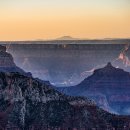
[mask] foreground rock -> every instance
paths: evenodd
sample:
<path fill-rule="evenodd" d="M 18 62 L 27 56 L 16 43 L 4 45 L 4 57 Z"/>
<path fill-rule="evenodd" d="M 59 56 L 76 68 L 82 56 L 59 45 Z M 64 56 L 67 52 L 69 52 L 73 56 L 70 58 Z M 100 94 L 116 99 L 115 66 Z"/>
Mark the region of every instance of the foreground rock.
<path fill-rule="evenodd" d="M 26 129 L 24 130 L 32 129 L 45 130 L 50 128 L 51 129 L 55 128 L 68 129 L 77 128 L 78 130 L 82 128 L 87 128 L 85 129 L 92 128 L 97 128 L 100 130 L 104 130 L 109 126 L 110 128 L 115 127 L 119 127 L 123 128 L 126 124 L 127 128 L 129 124 L 129 118 L 127 117 L 121 117 L 114 115 L 108 113 L 97 107 L 96 106 L 94 102 L 86 98 L 80 97 L 73 97 L 64 95 L 53 89 L 52 86 L 45 84 L 47 83 L 40 82 L 35 79 L 25 76 L 15 72 L 9 73 L 0 72 L 0 126 L 3 128 L 7 128 L 14 129 L 15 127 L 18 129 Z"/>

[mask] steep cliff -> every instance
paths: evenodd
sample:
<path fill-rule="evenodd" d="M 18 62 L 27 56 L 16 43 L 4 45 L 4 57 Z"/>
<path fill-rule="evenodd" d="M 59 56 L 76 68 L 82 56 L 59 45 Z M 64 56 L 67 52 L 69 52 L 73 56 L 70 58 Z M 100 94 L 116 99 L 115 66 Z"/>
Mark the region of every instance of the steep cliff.
<path fill-rule="evenodd" d="M 6 47 L 5 46 L 1 46 L 0 44 L 0 72 L 18 72 L 24 74 L 22 75 L 26 75 L 31 76 L 31 73 L 27 73 L 23 70 L 17 66 L 16 65 L 14 62 L 12 55 L 7 52 L 6 51 Z"/>

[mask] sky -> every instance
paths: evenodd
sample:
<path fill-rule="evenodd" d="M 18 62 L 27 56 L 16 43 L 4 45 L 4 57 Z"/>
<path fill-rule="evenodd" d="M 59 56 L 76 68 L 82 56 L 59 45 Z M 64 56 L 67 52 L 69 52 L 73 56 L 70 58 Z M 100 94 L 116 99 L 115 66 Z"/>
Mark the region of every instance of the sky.
<path fill-rule="evenodd" d="M 59 37 L 68 35 L 73 37 L 90 39 L 101 38 L 130 38 L 130 0 L 0 0 L 0 40 L 26 40 L 47 39 L 51 39 Z"/>

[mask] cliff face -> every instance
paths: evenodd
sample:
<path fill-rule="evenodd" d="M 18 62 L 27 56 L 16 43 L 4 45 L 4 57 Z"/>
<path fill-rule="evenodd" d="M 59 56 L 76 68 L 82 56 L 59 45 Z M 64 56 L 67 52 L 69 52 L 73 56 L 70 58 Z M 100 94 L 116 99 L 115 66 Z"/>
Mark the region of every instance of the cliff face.
<path fill-rule="evenodd" d="M 105 130 L 108 126 L 112 128 L 113 127 L 118 127 L 113 125 L 113 123 L 119 124 L 122 129 L 124 125 L 128 125 L 130 120 L 126 117 L 119 117 L 115 115 L 110 114 L 95 106 L 95 103 L 87 98 L 79 97 L 66 96 L 55 90 L 51 86 L 37 80 L 20 74 L 15 72 L 9 73 L 0 72 L 0 126 L 3 128 L 13 128 L 15 127 L 19 129 L 23 129 L 28 130 L 29 128 L 32 129 L 44 130 L 49 128 L 53 130 L 53 128 L 69 129 L 76 128 L 78 129 L 83 128 L 96 128 Z M 125 123 L 122 122 L 126 119 Z"/>
<path fill-rule="evenodd" d="M 23 70 L 17 66 L 16 65 L 14 62 L 14 60 L 12 56 L 12 55 L 7 52 L 6 51 L 6 47 L 5 46 L 1 46 L 0 44 L 0 72 L 18 72 L 24 74 L 22 75 L 26 75 L 31 76 L 31 73 L 27 73 Z"/>
<path fill-rule="evenodd" d="M 101 107 L 109 111 L 114 112 L 120 114 L 130 114 L 129 107 L 130 109 L 130 102 L 129 104 L 130 98 L 130 73 L 128 72 L 126 72 L 122 69 L 116 68 L 111 65 L 111 63 L 108 63 L 104 68 L 98 69 L 94 71 L 93 75 L 87 78 L 82 82 L 78 85 L 73 87 L 68 88 L 64 88 L 68 94 L 73 95 L 87 96 L 90 98 L 91 98 L 96 101 L 97 104 Z"/>
<path fill-rule="evenodd" d="M 9 53 L 2 51 L 0 51 L 0 67 L 15 67 L 15 63 L 13 62 L 13 58 Z"/>
<path fill-rule="evenodd" d="M 2 68 L 10 68 L 16 67 L 15 62 L 14 64 L 13 58 L 10 54 L 6 52 L 6 47 L 4 46 L 0 46 L 0 68 L 2 71 Z M 5 69 L 3 69 L 3 70 L 4 70 Z"/>
<path fill-rule="evenodd" d="M 2 50 L 2 54 L 7 55 L 11 62 L 9 66 L 4 65 L 6 71 L 0 71 L 0 129 L 15 129 L 15 128 L 23 130 L 49 130 L 47 129 L 53 130 L 54 128 L 69 129 L 78 128 L 76 129 L 86 128 L 84 129 L 95 128 L 105 130 L 109 126 L 110 128 L 115 127 L 115 128 L 119 127 L 123 129 L 124 125 L 128 127 L 129 123 L 129 117 L 121 117 L 114 115 L 108 113 L 96 107 L 95 103 L 87 98 L 79 97 L 68 96 L 61 93 L 56 90 L 47 82 L 42 81 L 29 76 L 25 73 L 18 71 L 11 70 L 12 67 L 16 67 L 10 54 L 9 54 Z M 10 67 L 10 71 L 6 70 Z"/>

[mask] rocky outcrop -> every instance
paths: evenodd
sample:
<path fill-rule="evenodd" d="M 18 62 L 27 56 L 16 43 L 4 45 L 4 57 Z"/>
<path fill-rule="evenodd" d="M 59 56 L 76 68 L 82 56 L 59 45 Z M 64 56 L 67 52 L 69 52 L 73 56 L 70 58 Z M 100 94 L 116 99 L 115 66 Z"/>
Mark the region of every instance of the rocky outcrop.
<path fill-rule="evenodd" d="M 16 65 L 14 62 L 12 55 L 7 52 L 6 51 L 6 47 L 5 46 L 1 46 L 0 44 L 0 72 L 18 72 L 24 74 L 22 75 L 26 75 L 31 76 L 31 73 L 26 73 L 25 71 L 18 67 Z"/>
<path fill-rule="evenodd" d="M 54 89 L 53 87 L 48 84 L 38 81 L 38 80 L 31 77 L 28 77 L 19 73 L 13 72 L 9 73 L 0 72 L 0 126 L 4 128 L 14 128 L 27 130 L 30 129 L 35 129 L 42 130 L 49 129 L 53 130 L 55 128 L 68 129 L 72 129 L 74 128 L 79 129 L 83 128 L 88 129 L 96 128 L 100 130 L 104 130 L 108 127 L 108 123 L 110 128 L 114 127 L 113 122 L 117 122 L 118 125 L 121 121 L 122 123 L 122 129 L 126 124 L 128 128 L 129 120 L 129 118 L 125 117 L 126 122 L 124 124 L 124 117 L 119 117 L 115 115 L 110 114 L 97 107 L 96 106 L 94 102 L 88 99 L 83 97 L 79 97 L 67 96 L 55 90 Z M 118 119 L 118 121 L 115 120 Z"/>
<path fill-rule="evenodd" d="M 111 65 L 111 63 L 108 63 L 104 68 L 98 69 L 94 71 L 93 75 L 87 78 L 78 85 L 73 87 L 65 88 L 61 89 L 61 91 L 63 91 L 67 93 L 67 94 L 74 95 L 86 96 L 92 99 L 101 107 L 108 111 L 120 114 L 130 114 L 130 110 L 129 112 L 130 106 L 130 102 L 129 104 L 130 98 L 130 73 L 128 72 L 126 72 L 122 69 L 116 68 Z"/>
<path fill-rule="evenodd" d="M 6 51 L 6 47 L 2 46 L 2 48 L 0 45 L 0 67 L 14 67 L 15 65 L 14 60 L 13 62 L 13 57 L 8 53 Z M 4 49 L 3 50 L 3 48 L 4 48 Z"/>

